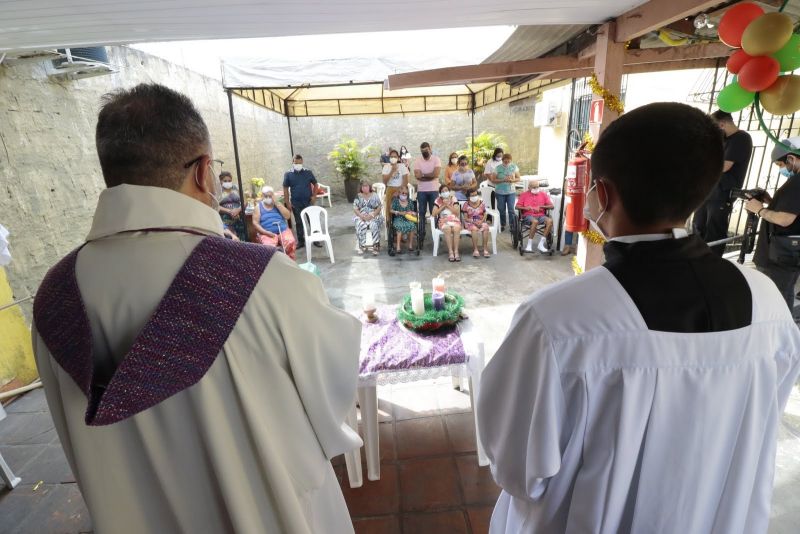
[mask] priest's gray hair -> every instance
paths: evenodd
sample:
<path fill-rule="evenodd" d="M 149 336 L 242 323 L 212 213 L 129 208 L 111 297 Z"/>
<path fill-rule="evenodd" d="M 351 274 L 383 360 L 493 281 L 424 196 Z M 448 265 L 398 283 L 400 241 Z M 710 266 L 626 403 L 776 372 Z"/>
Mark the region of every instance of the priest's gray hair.
<path fill-rule="evenodd" d="M 208 129 L 199 112 L 188 97 L 159 84 L 140 84 L 130 89 L 120 90 L 104 95 L 96 129 L 96 148 L 107 187 L 123 184 L 154 186 L 178 190 L 187 172 L 186 164 L 205 154 L 210 154 L 210 138 Z"/>

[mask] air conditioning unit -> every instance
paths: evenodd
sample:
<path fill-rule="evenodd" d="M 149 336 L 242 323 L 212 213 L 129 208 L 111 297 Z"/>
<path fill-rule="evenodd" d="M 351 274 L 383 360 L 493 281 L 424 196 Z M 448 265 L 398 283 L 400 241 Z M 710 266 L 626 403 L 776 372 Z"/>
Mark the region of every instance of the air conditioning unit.
<path fill-rule="evenodd" d="M 74 80 L 118 72 L 109 62 L 107 53 L 104 47 L 92 47 L 90 48 L 75 48 L 59 49 L 60 56 L 51 62 L 50 66 L 47 70 L 48 77 L 58 81 Z"/>
<path fill-rule="evenodd" d="M 557 104 L 551 101 L 543 101 L 536 103 L 534 113 L 534 127 L 556 127 L 560 126 L 562 113 Z"/>

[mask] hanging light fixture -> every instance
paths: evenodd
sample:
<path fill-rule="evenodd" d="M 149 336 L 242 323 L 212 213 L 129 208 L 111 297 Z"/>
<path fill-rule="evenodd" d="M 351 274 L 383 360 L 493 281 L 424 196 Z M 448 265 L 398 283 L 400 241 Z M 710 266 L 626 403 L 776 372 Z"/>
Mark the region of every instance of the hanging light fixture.
<path fill-rule="evenodd" d="M 699 30 L 701 29 L 714 27 L 710 20 L 707 14 L 702 13 L 698 15 L 694 18 L 693 23 L 694 27 Z"/>

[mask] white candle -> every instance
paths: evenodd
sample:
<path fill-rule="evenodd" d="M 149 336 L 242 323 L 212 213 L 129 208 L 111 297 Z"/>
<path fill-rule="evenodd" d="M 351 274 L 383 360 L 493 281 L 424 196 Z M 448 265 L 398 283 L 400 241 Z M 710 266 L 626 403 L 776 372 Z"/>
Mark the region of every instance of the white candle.
<path fill-rule="evenodd" d="M 410 289 L 410 291 L 413 291 L 415 289 L 421 289 L 421 283 L 417 281 L 416 281 L 409 283 Z"/>
<path fill-rule="evenodd" d="M 362 301 L 362 309 L 366 311 L 369 310 L 373 310 L 376 308 L 375 303 L 375 296 L 373 292 L 369 291 L 363 294 Z"/>
<path fill-rule="evenodd" d="M 412 309 L 415 315 L 420 316 L 424 315 L 425 311 L 424 304 L 424 294 L 421 288 L 416 288 L 411 291 L 411 295 Z"/>

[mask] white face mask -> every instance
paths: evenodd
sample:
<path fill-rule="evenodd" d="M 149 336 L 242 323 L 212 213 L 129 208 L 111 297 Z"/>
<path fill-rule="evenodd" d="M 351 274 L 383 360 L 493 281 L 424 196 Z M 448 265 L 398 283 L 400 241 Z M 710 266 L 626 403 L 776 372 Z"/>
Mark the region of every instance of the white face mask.
<path fill-rule="evenodd" d="M 495 161 L 500 161 L 502 160 L 502 156 L 501 155 L 499 155 L 495 157 L 494 158 Z"/>
<path fill-rule="evenodd" d="M 400 194 L 402 195 L 399 195 L 400 200 L 404 201 L 408 199 L 408 195 L 404 194 Z"/>
<path fill-rule="evenodd" d="M 450 197 L 450 193 L 449 191 L 445 191 L 440 194 L 440 196 L 444 199 L 446 199 Z"/>
<path fill-rule="evenodd" d="M 264 203 L 269 206 L 273 205 L 274 201 L 272 197 L 267 197 L 264 199 Z"/>
<path fill-rule="evenodd" d="M 294 163 L 293 165 L 293 169 L 296 171 L 300 171 L 303 169 L 303 165 L 298 163 Z"/>
<path fill-rule="evenodd" d="M 452 163 L 450 164 L 456 165 L 458 161 L 458 158 L 451 158 L 450 162 Z"/>
<path fill-rule="evenodd" d="M 476 196 L 473 196 L 469 198 L 472 203 L 476 203 L 478 202 L 480 197 Z"/>
<path fill-rule="evenodd" d="M 232 189 L 233 187 L 233 183 L 231 182 L 223 182 L 222 185 L 223 188 L 227 190 Z"/>
<path fill-rule="evenodd" d="M 390 159 L 390 163 L 392 164 L 396 164 L 398 162 L 398 158 L 396 157 L 391 157 Z"/>
<path fill-rule="evenodd" d="M 535 194 L 539 193 L 540 189 L 539 187 L 532 187 L 534 188 L 530 188 L 530 192 L 534 194 Z"/>
<path fill-rule="evenodd" d="M 600 213 L 596 219 L 592 219 L 590 213 L 588 206 L 588 200 L 589 194 L 592 190 L 596 190 L 598 182 L 595 182 L 590 188 L 586 195 L 587 202 L 584 208 L 584 216 L 590 223 L 590 227 L 601 236 L 604 240 L 608 240 L 602 229 L 599 226 L 599 222 L 603 215 L 605 215 L 607 207 L 607 201 L 605 206 L 603 206 Z M 598 201 L 599 199 L 599 193 L 598 195 Z"/>

